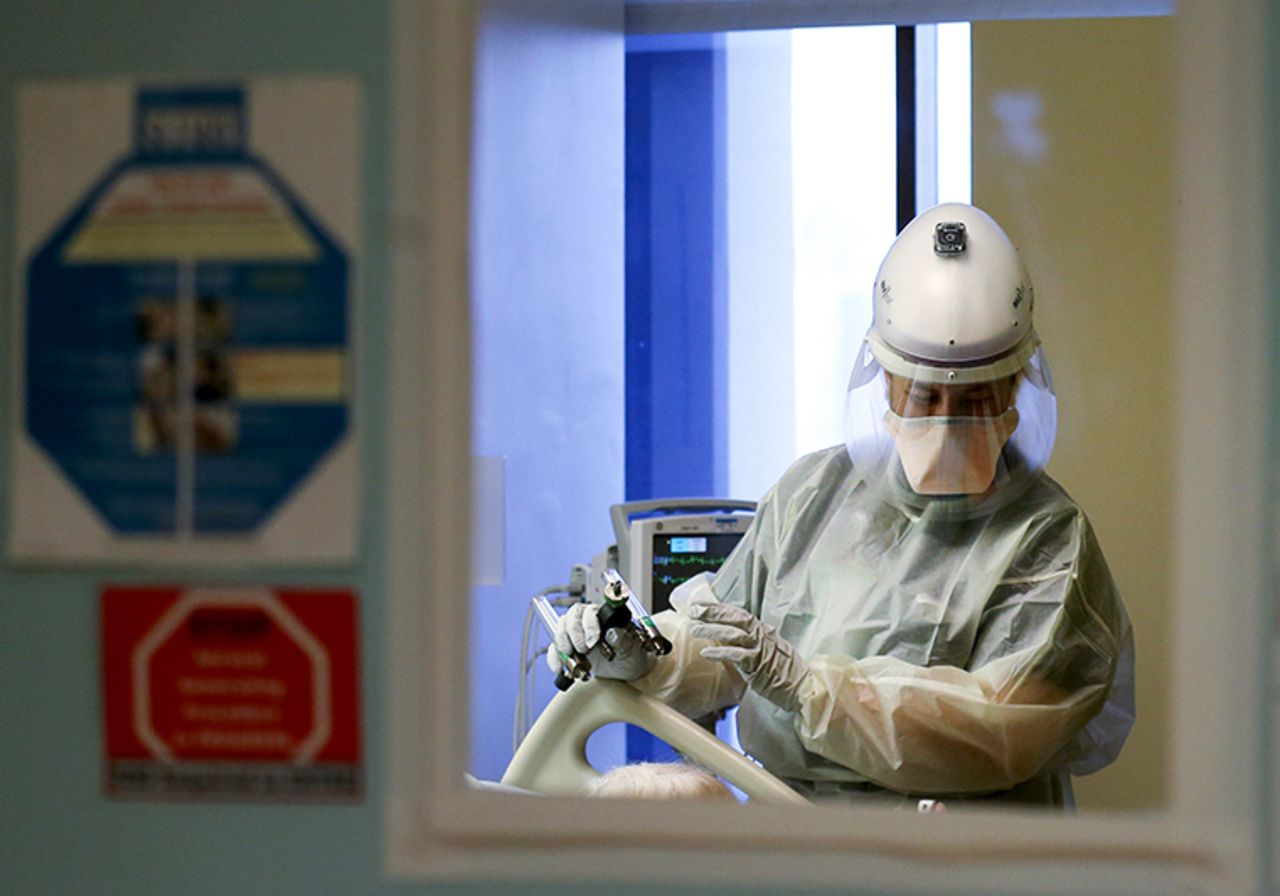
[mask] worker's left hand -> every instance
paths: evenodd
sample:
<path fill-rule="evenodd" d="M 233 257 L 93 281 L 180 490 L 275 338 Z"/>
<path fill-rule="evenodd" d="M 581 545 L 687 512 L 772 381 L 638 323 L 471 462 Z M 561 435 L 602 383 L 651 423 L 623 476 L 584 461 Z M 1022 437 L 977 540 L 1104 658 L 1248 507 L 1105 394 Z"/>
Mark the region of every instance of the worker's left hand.
<path fill-rule="evenodd" d="M 693 636 L 713 642 L 701 650 L 702 657 L 730 662 L 737 666 L 750 687 L 781 708 L 795 712 L 800 706 L 798 692 L 801 684 L 809 673 L 809 667 L 793 646 L 773 629 L 742 608 L 723 603 L 692 602 L 684 612 L 694 623 L 690 631 Z"/>

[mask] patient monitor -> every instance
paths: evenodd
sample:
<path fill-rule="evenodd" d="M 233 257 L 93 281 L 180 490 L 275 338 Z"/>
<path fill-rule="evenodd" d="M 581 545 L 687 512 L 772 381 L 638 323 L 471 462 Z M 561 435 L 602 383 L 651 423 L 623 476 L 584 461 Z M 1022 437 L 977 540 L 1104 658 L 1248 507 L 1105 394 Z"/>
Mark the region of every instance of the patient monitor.
<path fill-rule="evenodd" d="M 738 543 L 754 517 L 755 502 L 697 498 L 650 500 L 612 505 L 610 512 L 617 543 L 593 561 L 592 576 L 593 589 L 601 588 L 603 570 L 612 565 L 622 573 L 635 596 L 650 614 L 669 609 L 671 592 L 681 583 L 702 572 L 716 572 Z"/>
<path fill-rule="evenodd" d="M 607 572 L 620 574 L 640 607 L 630 607 L 633 619 L 641 607 L 646 617 L 669 608 L 670 595 L 679 584 L 700 573 L 717 571 L 748 529 L 757 506 L 752 502 L 703 498 L 680 498 L 627 502 L 609 508 L 616 541 L 594 557 L 589 568 L 580 562 L 571 568 L 569 583 L 545 589 L 531 599 L 525 622 L 520 655 L 520 680 L 513 725 L 513 743 L 518 746 L 532 723 L 532 671 L 541 664 L 542 650 L 535 650 L 537 618 L 553 633 L 559 617 L 554 607 L 567 607 L 582 601 L 605 604 Z M 627 753 L 632 760 L 659 758 L 650 746 L 639 746 L 641 738 L 628 733 L 628 741 L 638 744 Z M 572 680 L 589 678 L 589 662 L 579 669 L 570 669 L 557 680 L 557 687 L 567 688 Z"/>

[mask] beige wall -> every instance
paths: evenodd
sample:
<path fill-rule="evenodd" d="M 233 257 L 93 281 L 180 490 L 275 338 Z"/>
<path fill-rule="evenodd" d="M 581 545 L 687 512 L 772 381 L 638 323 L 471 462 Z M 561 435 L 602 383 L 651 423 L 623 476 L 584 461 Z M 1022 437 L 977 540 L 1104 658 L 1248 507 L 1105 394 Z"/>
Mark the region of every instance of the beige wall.
<path fill-rule="evenodd" d="M 1037 290 L 1036 324 L 1048 351 L 1059 395 L 1059 437 L 1050 471 L 1089 513 L 1133 621 L 1138 649 L 1138 722 L 1121 758 L 1110 768 L 1076 783 L 1081 808 L 1148 808 L 1160 805 L 1167 793 L 1170 544 L 1172 501 L 1172 311 L 1173 189 L 1173 23 L 1166 18 L 981 23 L 973 27 L 974 109 L 974 201 L 1000 221 L 1023 252 Z"/>

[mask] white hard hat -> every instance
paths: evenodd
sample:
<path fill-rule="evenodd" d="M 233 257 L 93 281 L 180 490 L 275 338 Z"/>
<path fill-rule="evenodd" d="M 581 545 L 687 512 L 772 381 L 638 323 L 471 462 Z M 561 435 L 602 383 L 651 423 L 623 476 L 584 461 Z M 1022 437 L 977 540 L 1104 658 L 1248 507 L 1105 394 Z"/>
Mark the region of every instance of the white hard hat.
<path fill-rule="evenodd" d="M 900 375 L 940 382 L 970 382 L 995 378 L 1018 371 L 1039 344 L 1032 325 L 1034 292 L 1029 275 L 1013 244 L 995 221 L 978 207 L 950 202 L 925 211 L 903 229 L 883 261 L 876 276 L 872 327 L 868 337 L 869 347 L 883 368 Z"/>

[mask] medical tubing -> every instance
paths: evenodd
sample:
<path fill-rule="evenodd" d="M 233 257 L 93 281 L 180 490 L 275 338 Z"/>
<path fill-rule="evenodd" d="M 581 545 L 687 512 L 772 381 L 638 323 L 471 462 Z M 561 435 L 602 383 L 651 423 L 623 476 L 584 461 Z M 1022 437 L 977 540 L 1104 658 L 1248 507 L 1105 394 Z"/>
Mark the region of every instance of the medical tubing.
<path fill-rule="evenodd" d="M 518 686 L 513 717 L 512 735 L 513 743 L 513 752 L 518 749 L 527 730 L 527 724 L 525 718 L 525 707 L 527 684 L 529 673 L 527 660 L 529 651 L 529 640 L 534 611 L 531 604 L 526 610 L 521 639 L 521 649 L 519 657 Z"/>

